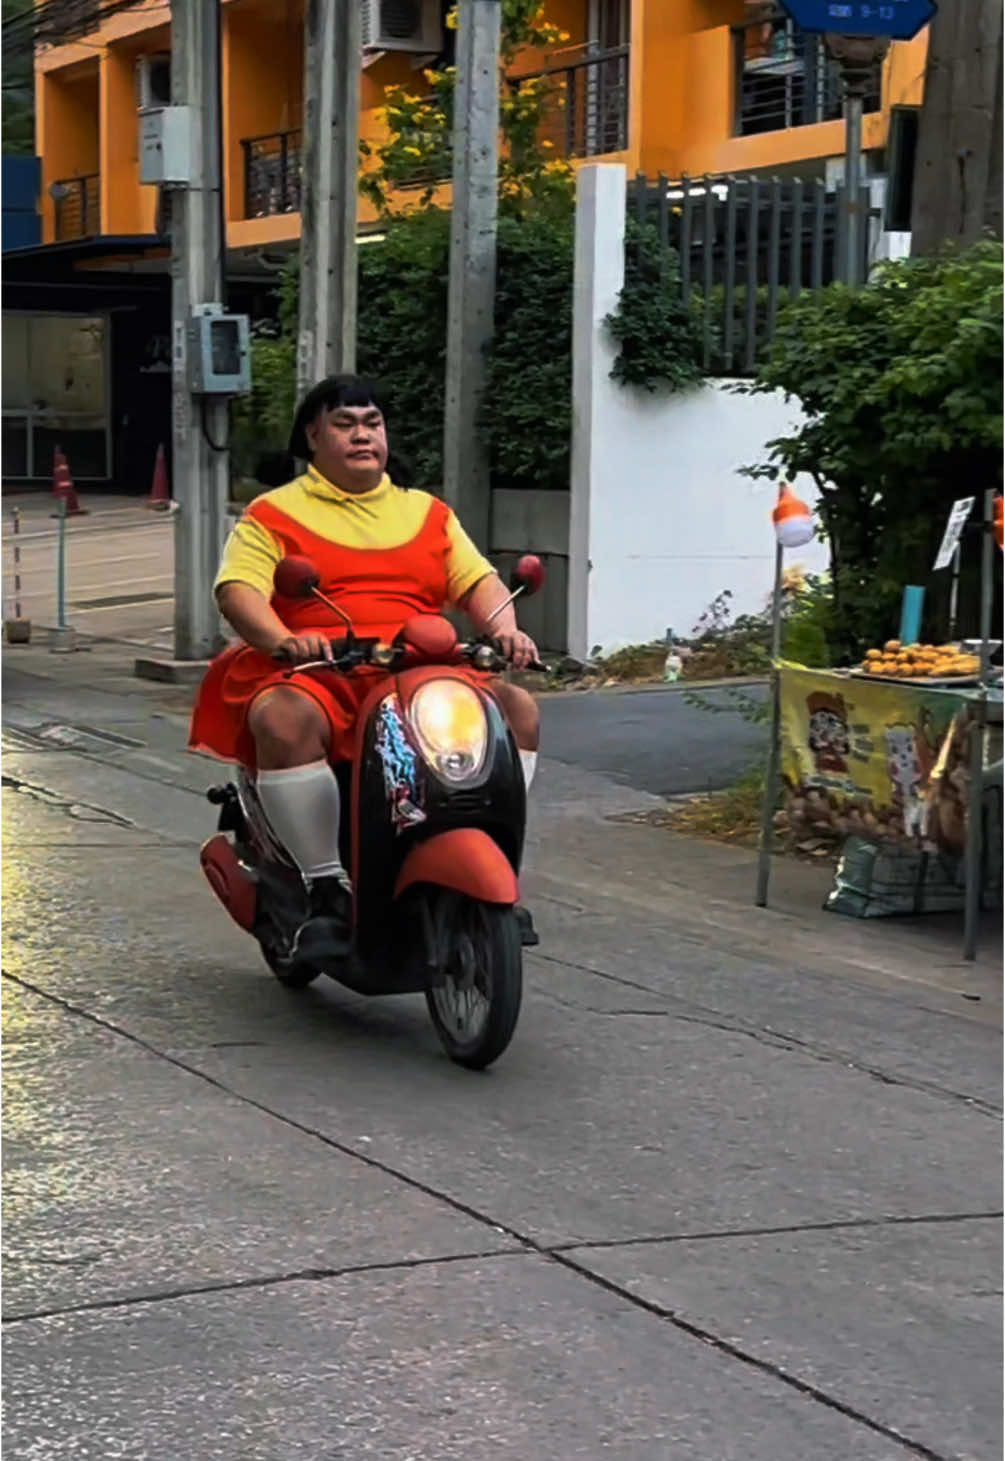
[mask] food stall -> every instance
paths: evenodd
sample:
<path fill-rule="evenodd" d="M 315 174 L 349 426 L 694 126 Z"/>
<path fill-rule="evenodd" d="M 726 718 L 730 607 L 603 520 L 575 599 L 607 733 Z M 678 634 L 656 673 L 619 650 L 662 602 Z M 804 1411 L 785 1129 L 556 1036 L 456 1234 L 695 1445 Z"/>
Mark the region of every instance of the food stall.
<path fill-rule="evenodd" d="M 964 863 L 971 784 L 969 734 L 982 693 L 971 675 L 924 675 L 925 660 L 899 662 L 913 673 L 896 675 L 870 670 L 818 670 L 783 662 L 779 667 L 782 810 L 778 818 L 796 839 L 817 838 L 842 843 L 841 864 L 827 906 L 836 911 L 864 917 L 961 908 L 965 901 Z M 1001 783 L 1001 690 L 991 687 L 987 701 L 989 732 L 983 756 L 982 783 Z M 982 843 L 991 850 L 992 833 L 982 799 L 980 812 Z M 990 859 L 983 859 L 983 886 L 993 896 L 996 878 L 988 876 Z M 957 661 L 964 662 L 967 648 L 955 645 Z"/>
<path fill-rule="evenodd" d="M 980 902 L 1001 898 L 1002 796 L 1002 643 L 990 638 L 994 541 L 1002 546 L 1001 497 L 985 492 L 981 517 L 981 585 L 979 639 L 919 643 L 923 587 L 905 587 L 900 636 L 866 651 L 861 664 L 843 669 L 813 669 L 780 660 L 782 551 L 805 541 L 810 511 L 784 488 L 773 515 L 777 541 L 773 623 L 772 726 L 755 901 L 766 906 L 772 829 L 781 823 L 796 834 L 832 838 L 843 845 L 836 880 L 825 907 L 858 917 L 965 908 L 964 958 L 975 958 Z M 969 497 L 954 505 L 934 569 L 955 564 L 950 621 L 955 626 L 960 537 L 974 501 Z M 775 811 L 780 789 L 783 809 Z"/>

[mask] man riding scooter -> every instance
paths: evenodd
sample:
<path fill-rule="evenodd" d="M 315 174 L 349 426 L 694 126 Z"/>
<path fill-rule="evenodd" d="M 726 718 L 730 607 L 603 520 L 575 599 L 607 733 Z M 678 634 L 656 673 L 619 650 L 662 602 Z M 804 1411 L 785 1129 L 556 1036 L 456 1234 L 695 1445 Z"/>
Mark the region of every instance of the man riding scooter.
<path fill-rule="evenodd" d="M 372 684 L 366 673 L 350 678 L 287 673 L 290 666 L 332 659 L 331 640 L 345 626 L 334 612 L 314 598 L 306 607 L 277 602 L 272 581 L 277 563 L 296 554 L 316 562 L 326 593 L 351 620 L 357 633 L 391 640 L 411 616 L 440 613 L 445 604 L 462 609 L 479 635 L 490 631 L 515 669 L 537 662 L 535 643 L 519 629 L 506 587 L 441 499 L 397 485 L 387 473 L 389 453 L 384 410 L 374 385 L 355 376 L 324 379 L 307 394 L 296 415 L 290 441 L 290 454 L 309 463 L 303 476 L 254 500 L 226 544 L 215 587 L 220 610 L 242 641 L 214 660 L 201 687 L 192 718 L 190 747 L 255 770 L 258 796 L 273 831 L 298 866 L 310 890 L 310 917 L 288 931 L 289 948 L 305 959 L 325 959 L 346 949 L 351 928 L 351 891 L 339 851 L 340 793 L 332 763 L 350 757 L 357 717 Z M 539 717 L 533 697 L 516 686 L 498 682 L 493 689 L 513 732 L 529 789 L 538 757 Z M 523 943 L 538 942 L 528 913 L 520 910 Z"/>

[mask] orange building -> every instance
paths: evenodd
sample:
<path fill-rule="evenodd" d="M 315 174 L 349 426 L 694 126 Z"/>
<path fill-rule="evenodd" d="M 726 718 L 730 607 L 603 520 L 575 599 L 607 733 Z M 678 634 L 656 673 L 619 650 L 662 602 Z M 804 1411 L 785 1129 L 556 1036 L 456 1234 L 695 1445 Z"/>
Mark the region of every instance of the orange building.
<path fill-rule="evenodd" d="M 556 104 L 551 137 L 571 156 L 615 158 L 650 176 L 801 169 L 808 176 L 844 151 L 837 76 L 817 37 L 803 36 L 770 5 L 733 0 L 549 0 L 545 12 L 571 36 L 569 45 L 515 67 L 515 79 L 540 69 L 551 73 Z M 91 36 L 40 51 L 36 61 L 37 130 L 42 169 L 43 240 L 49 242 L 86 235 L 150 235 L 155 231 L 156 189 L 139 185 L 137 108 L 170 100 L 170 5 L 147 0 L 101 21 Z M 223 95 L 228 243 L 232 249 L 255 248 L 296 239 L 303 60 L 303 7 L 278 0 L 223 0 Z M 361 136 L 372 141 L 380 137 L 378 114 L 386 87 L 397 82 L 424 89 L 421 72 L 453 43 L 442 19 L 449 0 L 411 0 L 416 20 L 413 52 L 373 49 L 365 53 L 361 75 Z M 888 140 L 891 109 L 920 103 L 927 44 L 925 32 L 913 42 L 892 45 L 867 113 L 863 140 L 869 153 L 882 154 Z M 374 17 L 392 11 L 386 0 L 373 0 Z"/>
<path fill-rule="evenodd" d="M 570 36 L 560 49 L 519 59 L 510 81 L 547 72 L 552 103 L 546 125 L 557 156 L 617 160 L 650 177 L 753 172 L 833 179 L 845 146 L 837 74 L 818 37 L 801 34 L 773 4 L 743 0 L 544 0 L 545 13 Z M 42 327 L 7 320 L 40 307 L 18 288 L 44 276 L 83 306 L 85 282 L 97 302 L 96 282 L 117 290 L 157 276 L 166 293 L 167 249 L 158 232 L 158 191 L 139 182 L 139 109 L 170 101 L 170 7 L 166 0 L 140 0 L 121 9 L 93 5 L 91 29 L 77 16 L 75 38 L 39 49 L 35 59 L 37 147 L 41 162 L 42 247 L 5 255 L 4 336 L 35 359 L 30 336 Z M 247 307 L 233 287 L 268 290 L 277 258 L 299 237 L 299 172 L 303 69 L 303 0 L 222 0 L 222 73 L 228 266 L 234 307 Z M 450 0 L 362 0 L 368 45 L 361 66 L 361 137 L 373 142 L 381 137 L 380 107 L 388 85 L 424 88 L 423 69 L 452 58 L 453 34 L 444 24 Z M 867 176 L 886 172 L 894 119 L 920 104 L 927 44 L 924 31 L 914 42 L 893 44 L 868 101 L 863 131 Z M 44 476 L 48 436 L 25 416 L 25 452 L 12 454 L 25 478 Z M 99 480 L 132 480 L 137 468 L 114 460 L 115 421 L 106 428 L 107 453 L 93 470 Z M 153 375 L 162 371 L 166 325 L 156 339 L 136 347 Z M 26 400 L 52 400 L 51 382 L 23 387 Z M 118 346 L 98 350 L 90 327 L 90 357 L 118 360 Z M 110 380 L 99 395 L 114 416 L 116 387 Z M 370 205 L 360 201 L 361 231 L 376 224 Z M 11 411 L 5 399 L 5 446 Z"/>

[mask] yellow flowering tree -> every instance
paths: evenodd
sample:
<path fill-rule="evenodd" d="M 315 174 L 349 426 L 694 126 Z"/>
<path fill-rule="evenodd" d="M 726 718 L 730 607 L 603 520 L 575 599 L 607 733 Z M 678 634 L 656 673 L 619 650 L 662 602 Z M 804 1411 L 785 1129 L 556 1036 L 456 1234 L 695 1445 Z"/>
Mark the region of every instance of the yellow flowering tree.
<path fill-rule="evenodd" d="M 520 52 L 528 48 L 541 51 L 564 44 L 570 37 L 546 19 L 539 0 L 502 0 L 500 74 L 500 135 L 499 186 L 500 212 L 505 216 L 522 216 L 529 204 L 570 206 L 573 194 L 573 173 L 567 162 L 554 156 L 553 143 L 543 134 L 548 116 L 562 106 L 562 97 L 547 76 L 512 81 L 507 76 Z M 387 139 L 379 144 L 362 142 L 361 189 L 384 216 L 432 206 L 438 187 L 451 178 L 456 67 L 450 66 L 423 73 L 429 90 L 420 96 L 403 87 L 388 88 L 381 117 L 387 129 Z M 457 7 L 448 14 L 448 26 L 457 29 Z"/>

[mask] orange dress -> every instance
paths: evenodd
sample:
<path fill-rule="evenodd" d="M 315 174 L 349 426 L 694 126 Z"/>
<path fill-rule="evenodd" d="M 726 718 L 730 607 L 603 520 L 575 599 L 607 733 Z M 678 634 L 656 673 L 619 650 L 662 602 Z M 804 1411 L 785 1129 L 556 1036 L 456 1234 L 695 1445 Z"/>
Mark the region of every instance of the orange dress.
<path fill-rule="evenodd" d="M 311 468 L 303 477 L 252 502 L 229 539 L 215 586 L 242 581 L 269 596 L 272 607 L 291 632 L 320 631 L 336 637 L 345 627 L 335 614 L 316 599 L 292 600 L 277 597 L 271 584 L 275 565 L 288 553 L 309 556 L 319 569 L 321 591 L 338 603 L 351 618 L 357 634 L 390 640 L 413 614 L 436 613 L 464 598 L 493 568 L 475 548 L 446 504 L 431 495 L 399 489 L 386 478 L 371 493 L 347 495 Z M 363 670 L 342 679 L 328 672 L 299 674 L 293 682 L 271 658 L 243 644 L 225 650 L 210 666 L 193 709 L 189 748 L 254 768 L 255 747 L 246 722 L 252 702 L 266 687 L 288 684 L 315 701 L 327 718 L 334 759 L 349 758 L 358 709 L 383 671 Z"/>

